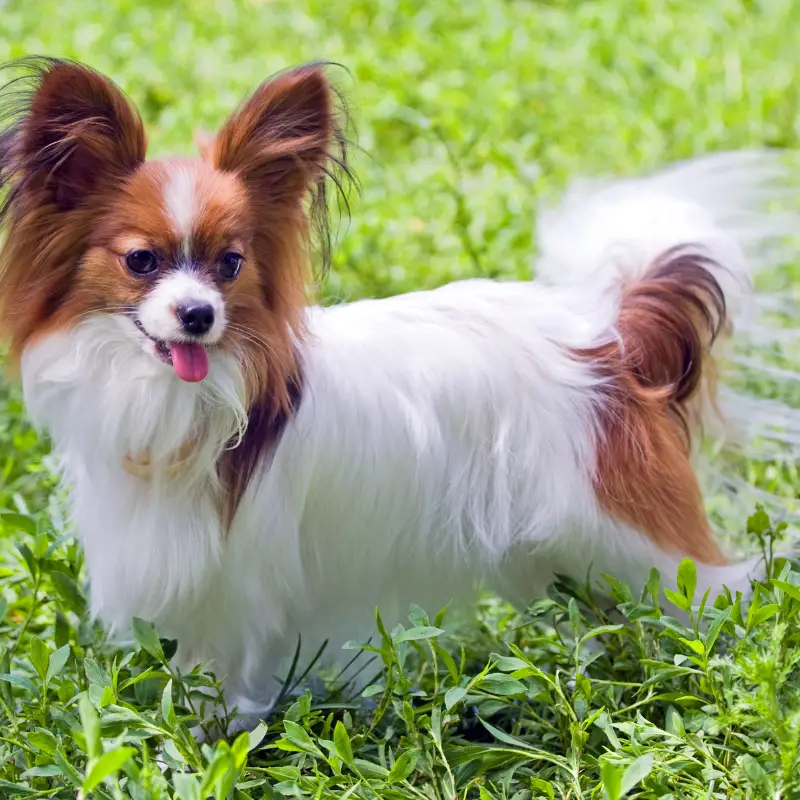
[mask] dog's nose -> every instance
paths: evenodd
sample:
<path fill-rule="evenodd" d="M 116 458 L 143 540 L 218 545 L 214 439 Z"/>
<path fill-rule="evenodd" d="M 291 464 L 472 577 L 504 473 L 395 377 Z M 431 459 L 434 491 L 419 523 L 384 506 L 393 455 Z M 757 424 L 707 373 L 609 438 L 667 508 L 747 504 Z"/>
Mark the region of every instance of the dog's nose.
<path fill-rule="evenodd" d="M 206 303 L 189 302 L 178 306 L 177 312 L 182 328 L 186 333 L 194 335 L 204 335 L 210 330 L 214 322 L 214 310 L 212 306 Z"/>

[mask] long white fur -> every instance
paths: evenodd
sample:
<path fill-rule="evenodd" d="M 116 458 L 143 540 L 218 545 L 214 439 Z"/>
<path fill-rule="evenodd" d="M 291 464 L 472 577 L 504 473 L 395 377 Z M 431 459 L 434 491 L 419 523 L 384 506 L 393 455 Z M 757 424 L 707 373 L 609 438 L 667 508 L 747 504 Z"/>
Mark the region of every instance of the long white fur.
<path fill-rule="evenodd" d="M 143 352 L 130 321 L 102 315 L 39 341 L 23 354 L 23 384 L 32 418 L 50 430 L 70 488 L 74 522 L 86 550 L 94 612 L 115 629 L 126 630 L 133 615 L 153 619 L 162 635 L 178 638 L 183 662 L 210 660 L 228 680 L 229 703 L 256 715 L 267 707 L 299 633 L 309 651 L 326 638 L 336 647 L 346 639 L 371 635 L 376 605 L 389 624 L 403 616 L 412 601 L 431 609 L 470 598 L 477 583 L 486 582 L 515 602 L 526 603 L 560 570 L 582 579 L 590 568 L 640 585 L 654 563 L 670 578 L 679 560 L 603 514 L 592 491 L 598 376 L 567 353 L 613 338 L 620 280 L 635 279 L 664 248 L 692 241 L 722 256 L 731 272 L 721 276 L 733 306 L 746 306 L 749 254 L 784 234 L 783 221 L 762 215 L 719 215 L 721 203 L 745 210 L 779 171 L 769 157 L 741 154 L 687 164 L 654 178 L 617 184 L 576 200 L 574 194 L 541 231 L 543 279 L 532 283 L 461 282 L 434 291 L 307 312 L 310 335 L 302 347 L 306 386 L 299 413 L 289 424 L 272 459 L 249 488 L 226 538 L 213 512 L 214 460 L 243 423 L 242 378 L 235 359 L 214 356 L 209 377 L 199 385 L 180 383 L 170 368 Z M 126 452 L 147 450 L 164 460 L 192 437 L 199 442 L 194 468 L 179 480 L 141 480 L 122 469 Z M 727 568 L 701 569 L 700 586 L 746 588 L 752 560 Z"/>

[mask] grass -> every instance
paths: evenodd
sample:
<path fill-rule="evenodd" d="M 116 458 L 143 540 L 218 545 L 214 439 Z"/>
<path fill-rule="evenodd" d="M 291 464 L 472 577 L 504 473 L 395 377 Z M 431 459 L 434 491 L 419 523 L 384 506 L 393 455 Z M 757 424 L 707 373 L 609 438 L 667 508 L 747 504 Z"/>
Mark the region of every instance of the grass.
<path fill-rule="evenodd" d="M 371 645 L 352 644 L 355 666 L 376 672 L 365 698 L 353 697 L 340 677 L 313 681 L 313 697 L 300 685 L 310 654 L 302 652 L 283 701 L 267 726 L 229 742 L 198 746 L 189 733 L 202 688 L 215 687 L 211 675 L 176 675 L 166 660 L 172 647 L 144 622 L 136 624 L 136 646 L 118 649 L 87 619 L 83 565 L 48 463 L 47 448 L 28 427 L 16 388 L 3 385 L 0 399 L 0 797 L 180 798 L 281 797 L 447 800 L 451 798 L 800 798 L 800 575 L 781 561 L 753 599 L 694 597 L 691 566 L 682 567 L 678 604 L 693 609 L 687 626 L 663 614 L 656 575 L 641 598 L 612 581 L 613 600 L 630 625 L 621 626 L 587 587 L 562 578 L 522 614 L 486 597 L 465 625 L 412 606 L 406 628 L 386 631 L 378 624 Z M 324 290 L 328 299 L 390 294 L 470 276 L 529 277 L 534 254 L 535 204 L 554 195 L 572 173 L 630 172 L 700 152 L 755 145 L 797 147 L 800 125 L 800 6 L 792 0 L 477 0 L 418 3 L 402 0 L 197 0 L 167 4 L 150 0 L 0 0 L 0 61 L 32 53 L 78 57 L 114 77 L 140 106 L 150 128 L 153 153 L 188 151 L 194 126 L 213 128 L 261 78 L 292 63 L 321 58 L 342 62 L 337 78 L 351 100 L 361 149 L 354 156 L 364 189 L 341 233 L 335 266 Z M 736 464 L 749 484 L 798 494 L 796 472 L 766 463 Z M 764 513 L 738 509 L 728 533 L 767 543 L 780 533 Z M 789 269 L 780 278 L 787 285 L 798 273 Z M 758 391 L 774 391 L 761 377 Z"/>

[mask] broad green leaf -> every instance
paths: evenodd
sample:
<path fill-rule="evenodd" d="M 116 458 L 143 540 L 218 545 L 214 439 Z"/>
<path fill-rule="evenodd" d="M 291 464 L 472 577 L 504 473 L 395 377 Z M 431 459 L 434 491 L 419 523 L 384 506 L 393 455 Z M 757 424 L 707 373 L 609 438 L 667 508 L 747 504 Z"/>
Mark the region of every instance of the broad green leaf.
<path fill-rule="evenodd" d="M 548 800 L 555 800 L 555 792 L 551 783 L 545 780 L 538 778 L 531 778 L 530 782 L 531 788 L 536 790 L 540 794 L 544 794 Z"/>
<path fill-rule="evenodd" d="M 102 751 L 99 716 L 95 708 L 89 699 L 88 694 L 85 693 L 80 696 L 79 708 L 82 727 L 86 741 L 89 757 L 96 758 L 100 755 Z"/>
<path fill-rule="evenodd" d="M 582 643 L 589 639 L 603 635 L 617 632 L 625 629 L 625 625 L 618 624 L 614 625 L 607 625 L 598 627 L 593 629 L 580 638 L 580 643 Z"/>
<path fill-rule="evenodd" d="M 215 797 L 226 797 L 227 793 L 224 790 L 224 785 L 229 782 L 232 774 L 235 781 L 235 766 L 233 755 L 229 749 L 225 750 L 218 749 L 214 758 L 204 774 L 203 784 L 201 792 L 204 795 L 213 789 Z"/>
<path fill-rule="evenodd" d="M 86 609 L 86 602 L 80 589 L 75 581 L 67 575 L 58 570 L 54 570 L 50 575 L 52 581 L 62 603 L 66 609 L 77 614 L 83 614 Z"/>
<path fill-rule="evenodd" d="M 322 753 L 302 726 L 292 721 L 285 719 L 283 723 L 285 732 L 285 740 L 287 740 L 301 750 L 321 757 Z"/>
<path fill-rule="evenodd" d="M 445 631 L 440 628 L 429 626 L 418 626 L 409 629 L 403 632 L 397 637 L 396 642 L 414 641 L 428 639 L 437 637 Z"/>
<path fill-rule="evenodd" d="M 84 671 L 89 682 L 101 686 L 112 686 L 111 676 L 92 658 L 86 658 L 84 661 Z"/>
<path fill-rule="evenodd" d="M 495 668 L 503 672 L 513 672 L 521 669 L 525 669 L 530 666 L 529 662 L 516 657 L 502 656 L 493 653 L 492 658 Z"/>
<path fill-rule="evenodd" d="M 355 794 L 359 789 L 361 785 L 361 781 L 359 780 L 352 786 L 343 793 L 338 800 L 348 800 L 355 795 Z"/>
<path fill-rule="evenodd" d="M 457 687 L 450 687 L 445 694 L 444 700 L 446 709 L 449 711 L 466 696 L 467 690 L 464 688 L 456 686 Z"/>
<path fill-rule="evenodd" d="M 666 598 L 673 604 L 685 612 L 689 612 L 691 608 L 691 602 L 681 594 L 672 591 L 672 590 L 666 588 L 663 590 Z"/>
<path fill-rule="evenodd" d="M 348 640 L 342 645 L 342 649 L 347 650 L 367 650 L 375 652 L 379 652 L 377 648 L 371 646 L 367 640 Z"/>
<path fill-rule="evenodd" d="M 404 752 L 396 759 L 390 770 L 388 778 L 388 783 L 396 783 L 404 781 L 414 772 L 419 756 L 419 752 L 416 748 Z"/>
<path fill-rule="evenodd" d="M 621 744 L 617 736 L 613 726 L 613 722 L 606 712 L 603 712 L 596 720 L 594 724 L 603 730 L 611 745 L 616 750 L 621 750 Z"/>
<path fill-rule="evenodd" d="M 51 765 L 44 765 L 31 768 L 22 773 L 21 778 L 25 779 L 33 777 L 56 777 L 64 775 L 57 765 L 53 764 Z"/>
<path fill-rule="evenodd" d="M 429 626 L 429 619 L 427 614 L 422 608 L 417 605 L 412 603 L 410 607 L 409 620 L 414 627 L 422 627 Z"/>
<path fill-rule="evenodd" d="M 50 657 L 50 653 L 49 649 L 39 637 L 31 635 L 29 652 L 31 663 L 42 681 L 46 680 Z"/>
<path fill-rule="evenodd" d="M 568 614 L 573 634 L 576 638 L 578 637 L 582 626 L 582 618 L 575 598 L 571 597 L 568 604 Z"/>
<path fill-rule="evenodd" d="M 764 794 L 759 796 L 773 797 L 774 793 L 773 785 L 769 775 L 758 761 L 751 754 L 746 754 L 743 758 L 743 765 L 745 773 L 750 783 Z"/>
<path fill-rule="evenodd" d="M 0 674 L 0 681 L 23 689 L 29 693 L 34 697 L 38 699 L 40 697 L 40 693 L 36 685 L 28 678 L 20 675 Z"/>
<path fill-rule="evenodd" d="M 386 645 L 391 645 L 392 641 L 391 637 L 387 631 L 384 624 L 378 608 L 376 606 L 375 612 L 376 626 L 378 630 L 381 635 L 383 643 Z"/>
<path fill-rule="evenodd" d="M 621 796 L 626 796 L 630 790 L 644 779 L 652 771 L 654 760 L 654 756 L 651 752 L 637 758 L 631 765 L 627 767 L 622 778 L 621 787 Z"/>
<path fill-rule="evenodd" d="M 257 727 L 252 730 L 249 734 L 248 751 L 252 751 L 259 746 L 261 742 L 264 738 L 268 730 L 267 726 L 262 720 Z"/>
<path fill-rule="evenodd" d="M 138 618 L 134 618 L 132 627 L 134 636 L 139 645 L 150 655 L 154 658 L 160 661 L 164 661 L 164 655 L 160 641 L 154 626 L 149 622 Z"/>
<path fill-rule="evenodd" d="M 183 754 L 179 749 L 175 741 L 168 738 L 164 744 L 164 750 L 165 754 L 181 765 L 186 763 L 186 759 Z"/>
<path fill-rule="evenodd" d="M 333 739 L 337 755 L 347 765 L 352 768 L 354 767 L 354 760 L 351 742 L 347 731 L 344 725 L 341 721 L 337 721 L 334 731 L 334 735 Z"/>
<path fill-rule="evenodd" d="M 684 643 L 696 653 L 701 656 L 705 654 L 705 648 L 703 642 L 699 640 L 690 640 L 684 637 L 680 637 L 680 641 Z"/>
<path fill-rule="evenodd" d="M 652 600 L 654 606 L 659 606 L 660 584 L 660 572 L 655 568 L 651 568 L 646 585 L 646 591 Z"/>
<path fill-rule="evenodd" d="M 364 776 L 370 778 L 377 778 L 383 780 L 387 779 L 389 775 L 389 770 L 376 763 L 362 759 L 356 758 L 354 760 L 355 768 Z"/>
<path fill-rule="evenodd" d="M 479 717 L 482 724 L 495 738 L 504 743 L 516 748 L 520 748 L 533 751 L 535 748 L 523 741 L 495 727 L 483 719 Z"/>
<path fill-rule="evenodd" d="M 172 698 L 172 688 L 173 690 L 172 678 L 167 683 L 162 693 L 161 704 L 161 713 L 163 724 L 172 730 L 176 725 L 177 721 Z"/>
<path fill-rule="evenodd" d="M 166 677 L 167 673 L 157 670 L 150 666 L 137 675 L 130 678 L 123 682 L 120 688 L 122 691 L 143 681 Z"/>
<path fill-rule="evenodd" d="M 678 569 L 677 578 L 677 585 L 680 592 L 687 600 L 690 606 L 695 594 L 697 582 L 696 568 L 693 561 L 689 558 L 685 558 L 681 562 Z"/>
<path fill-rule="evenodd" d="M 773 585 L 795 600 L 800 602 L 800 587 L 794 585 L 786 581 L 775 579 L 773 581 Z"/>
<path fill-rule="evenodd" d="M 507 696 L 519 694 L 523 694 L 527 691 L 527 687 L 522 682 L 502 673 L 490 673 L 483 678 L 478 682 L 477 687 L 487 692 L 498 695 Z"/>
<path fill-rule="evenodd" d="M 72 785 L 80 789 L 83 784 L 83 777 L 69 762 L 59 746 L 53 758 L 56 765 L 60 768 L 62 772 L 69 780 Z"/>
<path fill-rule="evenodd" d="M 184 773 L 178 773 L 173 776 L 173 782 L 178 800 L 201 800 L 201 788 L 199 780 L 195 775 Z"/>
<path fill-rule="evenodd" d="M 0 779 L 0 790 L 4 790 L 0 796 L 6 798 L 21 794 L 38 794 L 37 790 L 23 784 L 16 783 Z"/>
<path fill-rule="evenodd" d="M 706 635 L 705 647 L 708 653 L 712 650 L 722 628 L 729 618 L 731 614 L 731 608 L 729 607 L 723 611 L 718 613 L 709 626 Z"/>
<path fill-rule="evenodd" d="M 679 712 L 674 706 L 670 706 L 667 711 L 666 718 L 666 731 L 682 738 L 685 736 L 685 727 Z"/>
<path fill-rule="evenodd" d="M 619 800 L 622 796 L 622 786 L 623 766 L 604 759 L 601 764 L 601 780 L 604 791 L 604 796 L 605 800 Z"/>
<path fill-rule="evenodd" d="M 434 641 L 433 646 L 435 651 L 440 659 L 446 667 L 451 678 L 454 682 L 458 682 L 460 676 L 458 668 L 453 658 L 450 653 Z"/>
<path fill-rule="evenodd" d="M 57 746 L 57 740 L 53 733 L 42 728 L 38 728 L 26 735 L 28 743 L 42 752 L 49 754 L 55 753 Z"/>
<path fill-rule="evenodd" d="M 231 750 L 237 770 L 241 770 L 245 765 L 247 761 L 247 756 L 249 752 L 249 746 L 250 740 L 249 733 L 245 731 L 239 734 L 232 745 Z"/>
<path fill-rule="evenodd" d="M 759 536 L 766 532 L 771 526 L 770 518 L 762 506 L 759 505 L 755 513 L 750 516 L 747 521 L 747 532 Z"/>
<path fill-rule="evenodd" d="M 89 793 L 105 779 L 117 773 L 129 758 L 136 753 L 136 749 L 131 747 L 123 747 L 106 752 L 97 759 L 89 771 L 83 783 L 82 790 L 84 794 Z"/>
<path fill-rule="evenodd" d="M 434 624 L 437 628 L 441 626 L 447 613 L 449 609 L 450 603 L 449 603 L 438 611 L 434 620 Z"/>
<path fill-rule="evenodd" d="M 441 707 L 437 705 L 432 709 L 430 717 L 430 727 L 431 733 L 434 739 L 441 748 L 442 743 L 441 722 Z"/>
<path fill-rule="evenodd" d="M 780 605 L 772 603 L 759 608 L 752 614 L 748 614 L 748 628 L 756 627 L 779 612 Z"/>
<path fill-rule="evenodd" d="M 70 654 L 70 646 L 66 644 L 50 655 L 46 678 L 47 684 L 54 678 L 58 676 L 68 661 Z"/>
<path fill-rule="evenodd" d="M 28 546 L 24 543 L 17 543 L 16 546 L 23 558 L 30 572 L 31 576 L 35 578 L 38 573 L 38 566 L 36 558 Z"/>
<path fill-rule="evenodd" d="M 35 519 L 29 515 L 3 510 L 0 514 L 0 521 L 7 530 L 14 531 L 20 531 L 35 537 L 37 532 L 37 528 Z"/>

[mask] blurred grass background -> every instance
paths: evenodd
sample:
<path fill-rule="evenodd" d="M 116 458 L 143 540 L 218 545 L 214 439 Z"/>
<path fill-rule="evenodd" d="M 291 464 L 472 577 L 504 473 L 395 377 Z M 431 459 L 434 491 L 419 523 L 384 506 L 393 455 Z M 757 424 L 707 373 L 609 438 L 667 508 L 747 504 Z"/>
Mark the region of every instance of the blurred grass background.
<path fill-rule="evenodd" d="M 77 58 L 115 79 L 140 108 L 150 133 L 150 155 L 192 152 L 194 129 L 212 130 L 265 76 L 301 62 L 326 59 L 343 65 L 331 72 L 348 99 L 355 127 L 353 161 L 363 189 L 341 226 L 335 264 L 324 289 L 327 300 L 387 295 L 474 276 L 530 278 L 535 252 L 533 233 L 537 204 L 554 200 L 570 176 L 637 172 L 674 160 L 718 150 L 757 146 L 797 147 L 800 130 L 800 2 L 790 0 L 381 0 L 0 0 L 0 62 L 31 54 Z M 86 622 L 80 588 L 81 558 L 57 509 L 44 445 L 28 427 L 14 384 L 0 382 L 0 671 L 37 677 L 28 654 L 32 632 L 54 647 L 70 644 L 72 659 L 58 686 L 58 701 L 75 712 L 75 692 L 106 680 L 89 656 L 108 666 L 114 655 Z M 781 762 L 786 775 L 792 775 L 800 720 L 800 695 L 792 688 L 792 665 L 800 660 L 796 629 L 782 621 L 763 633 L 731 669 L 741 680 L 733 702 L 739 710 L 761 685 L 776 690 L 754 711 L 727 718 L 733 734 L 716 726 L 717 756 L 728 765 L 724 778 L 695 769 L 690 797 L 704 796 L 706 783 L 718 779 L 724 797 L 760 797 L 764 771 Z M 598 744 L 584 752 L 573 737 L 578 711 L 556 699 L 552 718 L 537 705 L 525 724 L 517 718 L 517 700 L 510 697 L 489 711 L 502 728 L 561 753 L 574 779 L 545 788 L 509 782 L 494 794 L 467 774 L 463 797 L 549 797 L 608 796 L 599 778 Z M 43 795 L 68 796 L 68 768 L 54 766 L 47 750 L 13 737 L 42 725 L 76 731 L 67 717 L 23 692 L 0 694 L 13 735 L 0 734 L 0 773 L 18 788 L 11 790 L 0 779 L 0 796 L 28 795 L 18 786 L 33 784 Z M 640 658 L 659 658 L 658 648 L 639 627 L 640 639 L 602 674 L 620 720 L 640 720 L 637 709 L 656 719 L 680 692 L 706 703 L 710 676 L 669 687 L 674 675 L 661 672 L 665 694 L 642 707 Z M 513 632 L 511 612 L 490 602 L 478 611 L 474 633 L 465 640 L 472 664 L 512 637 L 537 664 L 568 665 L 573 656 L 559 633 Z M 798 476 L 790 466 L 738 463 L 740 477 L 797 494 Z M 433 760 L 388 797 L 443 797 L 419 788 L 429 777 L 450 773 L 433 748 Z M 422 728 L 431 722 L 415 704 L 416 722 L 401 707 L 390 723 L 424 752 Z M 663 752 L 665 781 L 641 796 L 662 797 L 671 775 L 691 768 L 678 759 L 681 742 Z M 345 714 L 344 720 L 365 759 L 380 761 L 369 733 Z M 82 739 L 63 734 L 67 760 L 83 768 Z M 153 697 L 139 694 L 146 681 L 136 684 L 136 705 L 153 719 Z M 728 755 L 732 739 L 741 750 L 761 755 L 759 765 Z M 430 689 L 431 666 L 421 659 L 419 684 Z M 330 729 L 304 718 L 306 727 L 325 739 Z M 617 752 L 632 760 L 643 752 L 635 743 Z M 693 722 L 702 731 L 722 706 Z M 791 649 L 763 654 L 787 636 Z M 15 661 L 3 655 L 4 643 L 19 649 Z M 130 674 L 147 668 L 139 653 Z M 30 559 L 12 545 L 26 542 Z M 196 764 L 216 763 L 207 752 Z M 588 693 L 584 707 L 600 706 Z M 247 776 L 264 779 L 257 765 Z M 387 732 L 383 746 L 400 734 Z"/>
<path fill-rule="evenodd" d="M 308 60 L 332 60 L 346 67 L 333 73 L 349 100 L 359 136 L 355 164 L 363 186 L 327 289 L 333 298 L 391 294 L 471 275 L 528 276 L 532 257 L 536 203 L 554 195 L 570 175 L 638 171 L 666 161 L 712 151 L 753 145 L 794 146 L 800 131 L 800 4 L 791 0 L 484 0 L 413 2 L 406 0 L 233 0 L 0 0 L 0 61 L 35 53 L 81 59 L 115 79 L 140 107 L 151 134 L 151 155 L 191 152 L 194 128 L 213 129 L 256 84 L 274 72 Z"/>

